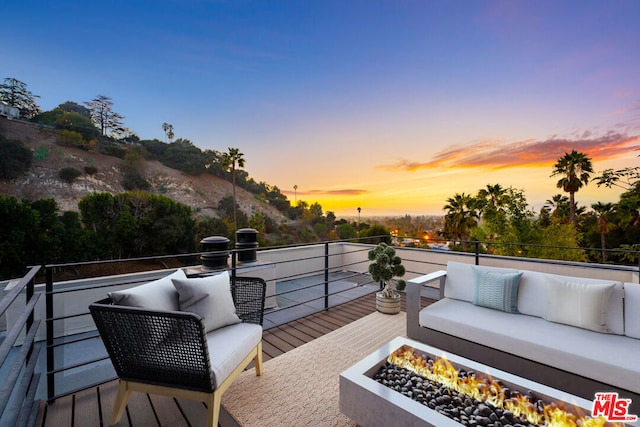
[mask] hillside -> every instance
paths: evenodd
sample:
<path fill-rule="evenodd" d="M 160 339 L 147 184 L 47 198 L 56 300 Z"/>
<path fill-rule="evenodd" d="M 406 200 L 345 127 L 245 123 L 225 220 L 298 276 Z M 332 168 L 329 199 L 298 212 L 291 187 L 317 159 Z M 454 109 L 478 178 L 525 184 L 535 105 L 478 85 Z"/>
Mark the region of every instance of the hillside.
<path fill-rule="evenodd" d="M 77 210 L 77 203 L 86 195 L 95 192 L 109 192 L 114 194 L 126 191 L 123 187 L 121 169 L 123 161 L 118 158 L 78 148 L 56 145 L 56 134 L 54 130 L 42 129 L 36 125 L 10 120 L 0 116 L 0 133 L 8 138 L 23 141 L 34 153 L 34 161 L 29 171 L 23 176 L 11 181 L 0 181 L 0 194 L 30 199 L 49 198 L 55 199 L 61 211 Z M 193 208 L 198 215 L 217 217 L 217 206 L 221 198 L 233 194 L 232 184 L 224 179 L 206 174 L 199 176 L 189 176 L 180 171 L 167 167 L 157 161 L 143 161 L 140 167 L 141 174 L 151 183 L 151 193 L 164 195 Z M 261 201 L 245 190 L 237 188 L 237 202 L 243 212 L 250 216 L 254 212 L 258 211 L 270 217 L 277 222 L 285 222 L 285 216 L 267 203 Z M 58 172 L 65 167 L 73 167 L 81 171 L 86 166 L 96 166 L 97 174 L 79 176 L 71 186 L 58 178 Z"/>

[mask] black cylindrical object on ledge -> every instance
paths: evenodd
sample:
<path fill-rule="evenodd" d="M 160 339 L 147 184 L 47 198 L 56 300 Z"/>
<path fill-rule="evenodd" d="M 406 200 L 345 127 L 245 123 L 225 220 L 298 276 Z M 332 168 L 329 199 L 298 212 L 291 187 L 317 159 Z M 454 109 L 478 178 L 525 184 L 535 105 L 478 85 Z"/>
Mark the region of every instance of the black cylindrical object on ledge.
<path fill-rule="evenodd" d="M 236 246 L 238 258 L 238 262 L 243 263 L 251 263 L 257 261 L 257 247 L 258 249 L 257 237 L 258 231 L 251 228 L 244 228 L 236 231 Z"/>
<path fill-rule="evenodd" d="M 221 236 L 212 236 L 204 238 L 200 242 L 204 253 L 201 256 L 201 260 L 204 268 L 210 270 L 216 270 L 228 268 L 228 257 L 230 252 L 228 247 L 229 239 Z"/>

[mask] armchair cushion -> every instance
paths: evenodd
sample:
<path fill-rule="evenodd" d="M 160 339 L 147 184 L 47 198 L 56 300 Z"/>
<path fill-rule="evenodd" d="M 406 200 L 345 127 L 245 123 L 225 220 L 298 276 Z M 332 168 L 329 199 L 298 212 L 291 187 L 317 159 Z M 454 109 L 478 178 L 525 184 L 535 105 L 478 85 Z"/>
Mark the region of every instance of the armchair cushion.
<path fill-rule="evenodd" d="M 208 277 L 188 279 L 173 279 L 172 281 L 179 296 L 179 310 L 184 311 L 192 312 L 202 316 L 206 333 L 228 325 L 240 323 L 241 321 L 237 314 L 230 288 L 230 280 L 228 271 L 220 274 Z"/>
<path fill-rule="evenodd" d="M 128 306 L 138 307 L 153 310 L 158 310 L 177 311 L 179 308 L 178 293 L 172 283 L 172 279 L 186 279 L 186 276 L 182 269 L 178 269 L 174 273 L 162 278 L 148 283 L 124 290 L 109 292 L 108 295 L 114 304 Z"/>
<path fill-rule="evenodd" d="M 217 329 L 207 334 L 206 338 L 210 361 L 211 370 L 213 374 L 215 386 L 218 387 L 233 371 L 243 359 L 262 339 L 262 329 L 261 325 L 249 323 L 238 323 L 226 327 Z"/>

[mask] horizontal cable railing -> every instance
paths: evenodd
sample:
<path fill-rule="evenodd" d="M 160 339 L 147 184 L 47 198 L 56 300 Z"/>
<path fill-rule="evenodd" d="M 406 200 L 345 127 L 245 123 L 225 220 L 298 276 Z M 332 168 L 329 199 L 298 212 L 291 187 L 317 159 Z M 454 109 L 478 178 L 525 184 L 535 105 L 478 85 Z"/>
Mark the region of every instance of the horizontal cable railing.
<path fill-rule="evenodd" d="M 119 260 L 49 265 L 45 266 L 46 348 L 46 398 L 50 400 L 114 379 L 115 375 L 87 310 L 89 304 L 105 297 L 109 291 L 143 284 L 161 277 L 178 268 L 183 268 L 189 277 L 210 275 L 221 271 L 205 269 L 199 262 L 204 254 L 219 254 L 215 252 L 208 252 Z M 250 249 L 235 249 L 218 253 L 222 256 L 229 255 L 231 263 L 221 270 L 230 270 L 231 276 L 256 274 L 257 269 L 270 275 L 267 280 L 274 284 L 272 292 L 266 298 L 277 303 L 268 310 L 268 314 L 296 313 L 302 309 L 325 310 L 351 292 L 352 288 L 342 286 L 347 282 L 363 294 L 376 292 L 380 288 L 367 273 L 369 262 L 367 255 L 374 245 L 356 241 L 334 241 L 311 244 L 258 248 L 256 262 L 238 262 Z M 492 242 L 467 242 L 468 251 L 464 252 L 396 246 L 396 250 L 407 270 L 407 279 L 445 268 L 447 261 L 456 260 L 477 264 L 520 261 L 580 268 L 618 269 L 629 273 L 629 277 L 639 272 L 638 267 L 594 264 L 566 261 L 537 260 L 491 254 L 488 249 Z M 90 345 L 91 350 L 81 352 L 85 359 L 72 358 L 68 355 L 77 352 L 74 348 Z M 304 300 L 297 300 L 291 296 L 309 291 Z M 69 276 L 70 271 L 79 277 L 75 278 Z M 95 373 L 102 378 L 90 378 Z M 127 271 L 121 274 L 113 274 L 119 271 Z M 291 287 L 279 286 L 288 283 Z"/>

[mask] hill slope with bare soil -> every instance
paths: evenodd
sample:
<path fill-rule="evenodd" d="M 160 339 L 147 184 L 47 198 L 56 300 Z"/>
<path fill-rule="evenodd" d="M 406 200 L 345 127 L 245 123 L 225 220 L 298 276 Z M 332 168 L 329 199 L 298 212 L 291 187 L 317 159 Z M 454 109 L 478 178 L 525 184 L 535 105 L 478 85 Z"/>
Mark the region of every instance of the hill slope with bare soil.
<path fill-rule="evenodd" d="M 120 193 L 126 191 L 122 185 L 123 177 L 122 171 L 123 161 L 118 158 L 74 147 L 56 145 L 57 134 L 55 130 L 42 128 L 34 124 L 10 120 L 0 116 L 0 133 L 7 138 L 22 141 L 34 152 L 34 160 L 32 166 L 22 177 L 9 181 L 0 181 L 0 194 L 33 200 L 44 198 L 53 198 L 58 204 L 61 211 L 76 211 L 78 203 L 85 195 L 97 192 Z M 218 217 L 217 207 L 221 198 L 233 194 L 232 184 L 224 179 L 211 175 L 189 176 L 180 171 L 168 167 L 157 161 L 141 161 L 140 172 L 151 185 L 150 193 L 164 195 L 176 201 L 192 207 L 197 214 L 212 217 Z M 285 221 L 285 217 L 278 210 L 241 188 L 237 188 L 237 202 L 243 212 L 250 216 L 255 212 L 261 212 L 279 223 Z M 83 174 L 70 185 L 59 178 L 59 172 L 62 168 L 71 167 L 83 172 L 85 166 L 94 166 L 98 171 L 92 175 Z"/>

